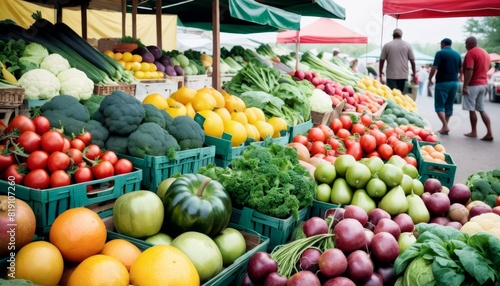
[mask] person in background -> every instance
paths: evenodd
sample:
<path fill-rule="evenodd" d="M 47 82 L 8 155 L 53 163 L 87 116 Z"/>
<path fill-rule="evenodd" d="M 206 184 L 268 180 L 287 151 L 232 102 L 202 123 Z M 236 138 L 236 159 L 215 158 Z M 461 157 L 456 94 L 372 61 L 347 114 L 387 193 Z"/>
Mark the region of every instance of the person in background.
<path fill-rule="evenodd" d="M 490 119 L 484 108 L 484 99 L 487 92 L 487 73 L 490 66 L 490 58 L 488 53 L 477 45 L 477 39 L 473 36 L 466 38 L 465 45 L 467 52 L 463 61 L 463 73 L 464 77 L 462 95 L 462 109 L 469 111 L 471 127 L 471 132 L 463 135 L 465 136 L 475 138 L 477 137 L 477 116 L 476 111 L 479 112 L 487 130 L 486 135 L 480 139 L 486 141 L 493 141 L 493 137 Z"/>
<path fill-rule="evenodd" d="M 352 70 L 352 71 L 356 72 L 360 72 L 358 70 L 358 61 L 359 60 L 355 59 L 351 61 L 350 66 Z"/>
<path fill-rule="evenodd" d="M 426 67 L 424 66 L 423 65 L 417 74 L 418 78 L 418 82 L 419 86 L 418 93 L 419 96 L 422 96 L 424 89 L 425 84 L 427 81 L 429 77 L 429 72 L 428 72 Z"/>
<path fill-rule="evenodd" d="M 395 29 L 393 32 L 393 40 L 383 46 L 380 57 L 379 73 L 380 81 L 383 85 L 385 82 L 390 89 L 396 88 L 403 92 L 404 92 L 405 85 L 408 80 L 408 61 L 410 62 L 412 73 L 412 83 L 416 83 L 415 77 L 417 76 L 416 74 L 415 59 L 411 45 L 407 42 L 402 40 L 403 33 L 401 29 Z M 386 76 L 384 81 L 383 75 L 384 65 L 387 60 Z"/>
<path fill-rule="evenodd" d="M 340 53 L 340 49 L 338 48 L 334 48 L 333 51 L 333 55 L 334 57 L 339 55 Z"/>
<path fill-rule="evenodd" d="M 452 42 L 449 38 L 444 38 L 440 43 L 441 47 L 440 51 L 436 52 L 431 70 L 429 76 L 429 85 L 433 85 L 433 77 L 437 70 L 436 78 L 436 82 L 434 90 L 434 109 L 442 123 L 442 128 L 437 132 L 443 135 L 448 135 L 449 131 L 448 123 L 453 113 L 453 106 L 458 87 L 459 74 L 461 74 L 461 57 L 459 53 L 451 48 Z"/>

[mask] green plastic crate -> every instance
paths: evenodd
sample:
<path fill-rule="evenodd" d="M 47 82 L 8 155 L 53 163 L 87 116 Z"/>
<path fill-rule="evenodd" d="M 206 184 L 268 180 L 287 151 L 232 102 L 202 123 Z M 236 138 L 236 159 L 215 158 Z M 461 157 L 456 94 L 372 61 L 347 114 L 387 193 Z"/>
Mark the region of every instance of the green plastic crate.
<path fill-rule="evenodd" d="M 243 144 L 237 147 L 233 147 L 231 141 L 231 135 L 224 133 L 221 139 L 216 137 L 205 135 L 205 146 L 215 146 L 215 156 L 214 161 L 216 165 L 222 167 L 226 167 L 230 165 L 233 158 L 239 157 L 243 151 L 248 145 Z"/>
<path fill-rule="evenodd" d="M 266 146 L 268 141 L 269 142 L 271 141 L 277 143 L 284 146 L 285 145 L 289 143 L 289 141 L 290 135 L 288 131 L 282 130 L 280 133 L 280 137 L 276 138 L 269 137 L 265 140 L 256 142 L 251 142 L 248 144 L 253 145 Z"/>
<path fill-rule="evenodd" d="M 320 201 L 314 200 L 312 205 L 309 210 L 309 212 L 307 218 L 308 219 L 312 217 L 317 217 L 324 218 L 325 216 L 326 211 L 330 209 L 339 207 L 339 205 L 331 203 L 322 202 Z"/>
<path fill-rule="evenodd" d="M 178 151 L 174 160 L 169 160 L 167 156 L 146 156 L 143 158 L 139 158 L 127 155 L 118 154 L 118 158 L 125 158 L 131 161 L 136 168 L 142 169 L 143 173 L 142 187 L 151 191 L 156 192 L 157 188 L 162 181 L 176 174 L 196 173 L 199 168 L 214 162 L 215 154 L 215 146 L 207 146 L 207 147 Z"/>
<path fill-rule="evenodd" d="M 417 157 L 419 174 L 419 178 L 422 183 L 425 183 L 426 180 L 430 178 L 435 178 L 439 180 L 443 186 L 449 187 L 453 186 L 457 167 L 452 158 L 451 155 L 445 153 L 445 160 L 448 164 L 426 161 L 424 160 L 422 155 L 420 151 L 420 147 L 426 145 L 435 145 L 439 143 L 434 143 L 418 141 L 417 144 Z"/>
<path fill-rule="evenodd" d="M 290 216 L 289 218 L 281 219 L 260 213 L 251 208 L 245 207 L 241 210 L 233 207 L 230 222 L 238 224 L 244 227 L 255 231 L 260 234 L 270 238 L 270 242 L 266 250 L 271 251 L 278 245 L 284 244 L 290 240 L 296 227 L 303 221 L 305 220 L 309 211 L 309 207 L 299 210 L 299 216 L 297 220 Z"/>
<path fill-rule="evenodd" d="M 289 138 L 289 142 L 287 143 L 291 143 L 293 141 L 294 137 L 301 134 L 305 134 L 313 127 L 313 123 L 311 119 L 303 123 L 293 126 L 288 126 Z"/>
<path fill-rule="evenodd" d="M 0 193 L 12 195 L 26 202 L 35 211 L 37 230 L 47 234 L 56 217 L 63 212 L 71 208 L 82 207 L 87 207 L 98 213 L 101 218 L 112 215 L 114 202 L 117 198 L 126 193 L 132 192 L 140 189 L 140 183 L 142 179 L 142 170 L 136 169 L 129 173 L 67 186 L 42 190 L 30 188 L 20 185 L 10 186 L 9 182 L 0 179 Z"/>

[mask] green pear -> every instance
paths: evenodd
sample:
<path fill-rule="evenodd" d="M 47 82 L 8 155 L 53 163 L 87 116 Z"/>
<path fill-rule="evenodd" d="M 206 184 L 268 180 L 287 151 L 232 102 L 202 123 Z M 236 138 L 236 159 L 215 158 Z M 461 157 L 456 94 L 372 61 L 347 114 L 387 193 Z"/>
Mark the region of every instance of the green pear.
<path fill-rule="evenodd" d="M 392 155 L 387 162 L 388 163 L 396 166 L 402 169 L 407 163 L 403 158 L 398 155 Z"/>
<path fill-rule="evenodd" d="M 347 183 L 347 181 L 343 178 L 337 178 L 334 182 L 332 187 L 331 196 L 331 202 L 335 204 L 345 205 L 351 203 L 353 195 L 353 193 L 350 187 Z"/>
<path fill-rule="evenodd" d="M 416 224 L 423 222 L 428 223 L 430 220 L 430 214 L 424 202 L 421 197 L 417 195 L 412 192 L 411 194 L 406 197 L 406 199 L 408 203 L 408 214 L 412 219 L 415 225 Z"/>
<path fill-rule="evenodd" d="M 376 208 L 376 204 L 375 202 L 368 194 L 365 189 L 359 189 L 354 192 L 353 197 L 351 203 L 351 205 L 355 205 L 360 207 L 364 209 L 367 213 L 372 210 Z"/>
<path fill-rule="evenodd" d="M 399 184 L 390 190 L 380 201 L 378 207 L 386 211 L 391 215 L 396 215 L 400 213 L 407 212 L 408 208 L 408 202 L 405 194 L 403 189 Z"/>
<path fill-rule="evenodd" d="M 405 195 L 409 195 L 412 191 L 413 187 L 413 180 L 409 175 L 405 174 L 403 174 L 402 180 L 400 184 L 400 185 L 403 189 L 405 193 Z"/>
<path fill-rule="evenodd" d="M 418 179 L 413 179 L 413 183 L 412 192 L 416 195 L 421 197 L 424 192 L 424 186 L 422 182 Z"/>
<path fill-rule="evenodd" d="M 387 163 L 378 171 L 378 178 L 385 182 L 388 187 L 392 187 L 396 186 L 400 184 L 403 177 L 403 172 L 401 168 L 396 166 L 396 165 L 391 164 Z"/>

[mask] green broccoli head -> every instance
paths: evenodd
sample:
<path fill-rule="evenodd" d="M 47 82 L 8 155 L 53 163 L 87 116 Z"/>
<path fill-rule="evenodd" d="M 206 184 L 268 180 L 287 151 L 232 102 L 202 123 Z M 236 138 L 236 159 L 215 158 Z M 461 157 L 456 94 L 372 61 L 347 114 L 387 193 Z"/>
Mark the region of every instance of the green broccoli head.
<path fill-rule="evenodd" d="M 122 135 L 128 135 L 135 131 L 141 124 L 145 115 L 145 110 L 141 102 L 134 97 L 120 90 L 116 90 L 103 99 L 98 110 L 104 115 L 104 125 L 108 128 L 110 132 Z"/>
<path fill-rule="evenodd" d="M 498 168 L 491 170 L 491 173 L 493 177 L 497 179 L 497 181 L 500 181 L 500 168 Z"/>
<path fill-rule="evenodd" d="M 50 122 L 51 127 L 64 129 L 64 135 L 70 136 L 73 134 L 79 134 L 85 126 L 86 122 L 90 120 L 90 116 L 88 110 L 75 97 L 67 95 L 58 95 L 47 102 L 40 107 L 41 115 L 46 117 Z"/>
<path fill-rule="evenodd" d="M 148 122 L 138 126 L 136 130 L 129 135 L 128 148 L 129 154 L 136 157 L 143 158 L 147 155 L 154 156 L 164 156 L 171 150 L 177 151 L 181 149 L 175 138 L 157 124 L 152 122 Z"/>
<path fill-rule="evenodd" d="M 489 206 L 493 208 L 494 206 L 495 208 L 497 197 L 498 199 L 498 195 L 494 194 L 489 194 L 491 195 L 487 195 L 484 199 L 484 202 L 489 205 Z"/>
<path fill-rule="evenodd" d="M 129 154 L 128 151 L 128 136 L 112 135 L 110 136 L 109 136 L 105 143 L 105 147 L 107 150 L 111 150 L 117 153 L 125 155 Z"/>
<path fill-rule="evenodd" d="M 204 132 L 201 126 L 188 116 L 179 116 L 174 118 L 171 125 L 168 129 L 168 131 L 177 141 L 182 151 L 183 150 L 198 148 L 202 148 L 204 142 L 205 136 Z"/>
<path fill-rule="evenodd" d="M 164 116 L 157 107 L 151 104 L 143 104 L 143 106 L 145 110 L 145 115 L 142 123 L 151 122 L 158 124 L 161 128 L 165 129 L 166 125 L 165 118 Z"/>
<path fill-rule="evenodd" d="M 492 192 L 491 186 L 488 180 L 481 178 L 479 178 L 472 182 L 472 186 L 470 187 L 471 193 L 479 192 L 484 197 L 485 197 Z"/>
<path fill-rule="evenodd" d="M 494 182 L 490 184 L 491 186 L 492 191 L 497 195 L 500 195 L 500 182 Z"/>
<path fill-rule="evenodd" d="M 92 135 L 92 139 L 91 143 L 94 144 L 98 145 L 100 148 L 104 149 L 105 147 L 105 143 L 109 136 L 109 132 L 105 126 L 100 122 L 95 120 L 89 120 L 85 125 L 84 129 L 85 131 L 89 131 Z"/>
<path fill-rule="evenodd" d="M 173 117 L 164 110 L 162 110 L 164 109 L 160 110 L 160 112 L 163 116 L 165 120 L 165 129 L 168 130 L 172 124 L 173 118 Z"/>
<path fill-rule="evenodd" d="M 89 112 L 90 116 L 93 117 L 93 114 L 99 109 L 101 101 L 103 100 L 105 96 L 99 95 L 92 95 L 89 99 L 85 100 L 81 100 L 80 102 L 86 107 Z"/>

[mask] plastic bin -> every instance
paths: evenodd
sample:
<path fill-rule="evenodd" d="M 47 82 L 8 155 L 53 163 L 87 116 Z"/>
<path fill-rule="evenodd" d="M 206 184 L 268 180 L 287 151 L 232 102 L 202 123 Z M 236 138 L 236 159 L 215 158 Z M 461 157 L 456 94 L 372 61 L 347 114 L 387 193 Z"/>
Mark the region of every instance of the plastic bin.
<path fill-rule="evenodd" d="M 293 140 L 295 136 L 302 134 L 307 134 L 308 131 L 313 127 L 313 123 L 311 119 L 303 123 L 293 126 L 288 126 L 289 138 L 289 142 L 290 144 Z"/>
<path fill-rule="evenodd" d="M 426 145 L 434 145 L 438 143 L 433 143 L 417 141 L 417 156 L 419 175 L 419 180 L 423 183 L 430 178 L 435 178 L 439 180 L 443 186 L 449 187 L 453 186 L 457 167 L 452 158 L 450 154 L 444 154 L 445 158 L 446 164 L 442 163 L 432 162 L 423 160 L 422 155 L 420 151 L 420 147 Z"/>
<path fill-rule="evenodd" d="M 125 158 L 131 161 L 135 167 L 142 170 L 143 174 L 142 186 L 151 191 L 156 192 L 157 188 L 162 181 L 176 174 L 196 173 L 199 168 L 214 162 L 215 154 L 215 146 L 207 146 L 207 147 L 178 151 L 174 160 L 170 160 L 167 156 L 146 156 L 143 158 L 139 158 L 127 155 L 118 154 L 118 158 Z"/>
<path fill-rule="evenodd" d="M 0 193 L 8 195 L 12 195 L 26 202 L 35 211 L 37 230 L 47 234 L 56 217 L 63 212 L 71 208 L 82 207 L 86 207 L 95 211 L 102 218 L 112 215 L 113 211 L 114 201 L 123 194 L 138 190 L 140 189 L 140 183 L 142 179 L 142 171 L 137 169 L 130 173 L 119 175 L 97 180 L 56 188 L 42 190 L 30 188 L 20 185 L 11 186 L 8 181 L 0 180 Z"/>
<path fill-rule="evenodd" d="M 296 227 L 303 221 L 305 220 L 309 212 L 309 207 L 299 210 L 299 216 L 297 220 L 291 216 L 285 219 L 280 219 L 258 212 L 251 208 L 245 207 L 242 209 L 238 209 L 233 207 L 230 222 L 255 231 L 260 234 L 269 237 L 270 241 L 266 251 L 271 251 L 278 245 L 284 244 L 290 240 Z"/>

